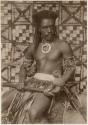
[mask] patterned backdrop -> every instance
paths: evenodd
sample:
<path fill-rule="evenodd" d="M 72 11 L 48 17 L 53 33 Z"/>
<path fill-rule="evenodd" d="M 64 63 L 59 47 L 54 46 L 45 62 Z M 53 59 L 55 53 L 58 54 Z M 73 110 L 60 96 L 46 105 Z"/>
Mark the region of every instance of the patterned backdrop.
<path fill-rule="evenodd" d="M 57 2 L 51 1 L 36 1 L 32 2 L 28 1 L 18 2 L 8 1 L 2 1 L 1 4 L 1 31 L 1 41 L 2 49 L 1 47 L 2 57 L 2 83 L 8 82 L 8 81 L 12 83 L 18 83 L 19 81 L 19 71 L 21 64 L 22 64 L 24 55 L 23 54 L 23 50 L 28 46 L 33 43 L 33 38 L 34 32 L 33 34 L 32 18 L 32 14 L 33 14 L 38 11 L 45 10 L 51 10 L 57 13 L 58 15 L 58 19 L 56 23 L 58 35 L 59 39 L 64 41 L 64 40 L 68 42 L 71 46 L 74 52 L 74 53 L 76 60 L 76 71 L 75 80 L 77 81 L 81 81 L 80 84 L 80 89 L 83 89 L 83 85 L 85 89 L 86 83 L 86 79 L 87 75 L 86 71 L 87 65 L 86 66 L 87 58 L 86 56 L 87 54 L 86 50 L 87 51 L 86 47 L 87 47 L 86 43 L 87 39 L 86 30 L 86 14 L 87 10 L 86 3 L 85 1 L 71 1 L 67 2 L 63 1 L 55 1 Z"/>

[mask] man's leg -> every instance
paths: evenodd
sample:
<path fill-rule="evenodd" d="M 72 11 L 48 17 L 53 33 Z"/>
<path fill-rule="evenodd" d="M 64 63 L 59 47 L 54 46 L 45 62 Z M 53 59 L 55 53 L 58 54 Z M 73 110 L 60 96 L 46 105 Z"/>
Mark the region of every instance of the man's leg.
<path fill-rule="evenodd" d="M 17 91 L 14 89 L 10 89 L 8 90 L 4 88 L 4 92 L 2 92 L 1 103 L 1 105 L 2 113 L 6 111 L 7 109 L 8 111 L 8 108 L 10 105 Z"/>
<path fill-rule="evenodd" d="M 47 117 L 43 115 L 47 113 L 44 112 L 47 112 L 49 108 L 51 102 L 51 98 L 46 96 L 42 93 L 38 93 L 35 98 L 33 103 L 30 109 L 30 113 L 29 111 L 31 121 L 33 122 L 31 123 L 36 123 L 40 121 L 40 122 L 44 123 L 43 122 L 45 123 L 47 121 L 43 118 Z"/>

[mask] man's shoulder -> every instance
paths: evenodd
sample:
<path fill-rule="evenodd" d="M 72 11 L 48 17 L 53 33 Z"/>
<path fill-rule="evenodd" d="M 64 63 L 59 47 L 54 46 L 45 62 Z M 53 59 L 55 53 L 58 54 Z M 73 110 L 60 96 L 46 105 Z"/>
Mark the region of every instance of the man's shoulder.
<path fill-rule="evenodd" d="M 34 51 L 34 44 L 33 43 L 31 44 L 26 48 L 25 48 L 24 52 L 23 50 L 24 55 L 28 57 L 33 55 Z"/>
<path fill-rule="evenodd" d="M 74 53 L 72 51 L 72 49 L 70 45 L 67 41 L 63 41 L 58 39 L 57 42 L 57 46 L 60 50 L 62 53 L 66 54 L 66 53 L 70 54 Z"/>
<path fill-rule="evenodd" d="M 63 47 L 68 48 L 66 47 L 70 46 L 67 41 L 63 41 L 58 39 L 56 39 L 56 42 L 59 47 Z"/>

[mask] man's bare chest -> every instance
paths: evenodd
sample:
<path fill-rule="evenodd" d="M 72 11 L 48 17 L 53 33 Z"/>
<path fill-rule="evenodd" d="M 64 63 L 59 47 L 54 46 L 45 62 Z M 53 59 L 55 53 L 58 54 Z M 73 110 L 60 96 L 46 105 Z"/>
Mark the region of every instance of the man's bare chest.
<path fill-rule="evenodd" d="M 35 54 L 35 58 L 38 60 L 42 60 L 46 59 L 44 60 L 54 61 L 58 60 L 61 56 L 61 53 L 60 48 L 53 44 L 50 44 L 50 50 L 46 52 L 44 52 L 43 47 L 43 46 L 44 45 L 40 44 L 37 49 Z"/>

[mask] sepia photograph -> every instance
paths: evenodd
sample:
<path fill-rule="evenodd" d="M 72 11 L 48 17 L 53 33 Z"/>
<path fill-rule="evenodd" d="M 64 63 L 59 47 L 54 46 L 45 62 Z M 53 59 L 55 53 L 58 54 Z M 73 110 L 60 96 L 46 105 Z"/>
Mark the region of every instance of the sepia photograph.
<path fill-rule="evenodd" d="M 15 1 L 17 0 L 10 1 L 6 0 L 2 0 L 1 3 L 1 57 L 1 119 L 1 123 L 4 124 L 87 124 L 87 0 L 67 1 L 69 0 L 51 1 L 45 1 L 21 0 Z"/>

